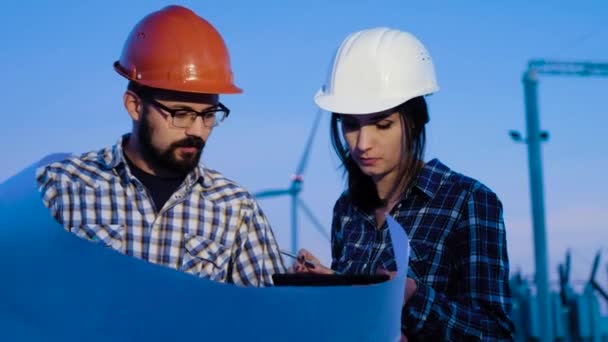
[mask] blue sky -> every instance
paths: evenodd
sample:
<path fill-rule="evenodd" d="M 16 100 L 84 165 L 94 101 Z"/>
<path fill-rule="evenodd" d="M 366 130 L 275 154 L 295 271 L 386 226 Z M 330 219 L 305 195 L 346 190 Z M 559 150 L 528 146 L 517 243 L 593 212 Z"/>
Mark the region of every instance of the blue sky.
<path fill-rule="evenodd" d="M 252 191 L 288 186 L 317 111 L 311 98 L 321 84 L 334 49 L 350 31 L 377 26 L 389 26 L 414 33 L 424 42 L 434 59 L 441 90 L 428 99 L 431 117 L 428 132 L 427 160 L 436 157 L 454 169 L 478 179 L 497 192 L 504 204 L 511 266 L 530 274 L 534 271 L 526 147 L 512 142 L 507 133 L 510 129 L 525 130 L 521 77 L 529 58 L 608 62 L 608 4 L 604 1 L 511 1 L 502 3 L 485 1 L 345 1 L 261 1 L 175 1 L 190 8 L 213 23 L 223 35 L 230 51 L 236 83 L 246 91 L 241 95 L 226 96 L 222 101 L 233 110 L 228 120 L 211 135 L 202 162 L 232 177 Z M 46 154 L 54 152 L 84 152 L 114 143 L 131 126 L 120 100 L 127 82 L 114 72 L 111 65 L 119 56 L 126 36 L 136 22 L 150 12 L 172 3 L 167 1 L 24 1 L 3 1 L 0 7 L 3 124 L 0 129 L 1 182 Z M 550 141 L 543 146 L 547 226 L 552 278 L 556 264 L 569 246 L 573 251 L 574 278 L 586 278 L 594 252 L 608 245 L 608 183 L 606 179 L 608 114 L 605 103 L 608 78 L 541 77 L 539 89 L 541 127 L 551 133 Z M 328 140 L 329 117 L 325 114 L 315 141 L 301 196 L 329 231 L 332 207 L 344 184 Z M 289 249 L 289 200 L 282 198 L 260 201 L 274 227 L 280 245 Z M 329 244 L 302 218 L 299 231 L 302 244 L 329 262 Z"/>

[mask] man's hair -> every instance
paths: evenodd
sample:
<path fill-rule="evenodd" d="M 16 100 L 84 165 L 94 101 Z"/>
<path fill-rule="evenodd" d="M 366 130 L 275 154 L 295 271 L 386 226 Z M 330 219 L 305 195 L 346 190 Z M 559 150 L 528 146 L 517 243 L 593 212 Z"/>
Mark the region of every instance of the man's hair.
<path fill-rule="evenodd" d="M 404 152 L 400 159 L 400 163 L 397 180 L 389 194 L 405 192 L 414 184 L 415 180 L 422 168 L 426 140 L 425 125 L 429 120 L 427 104 L 423 97 L 416 97 L 396 107 L 392 110 L 399 112 L 404 134 L 402 136 L 402 148 Z M 339 125 L 340 114 L 332 113 L 330 128 L 330 136 L 333 147 L 339 158 L 344 168 L 344 173 L 347 178 L 347 193 L 354 205 L 366 212 L 387 204 L 379 196 L 374 183 L 370 176 L 365 175 L 353 159 L 349 152 L 348 147 L 342 138 Z"/>
<path fill-rule="evenodd" d="M 150 97 L 154 94 L 154 88 L 149 87 L 138 83 L 134 81 L 129 81 L 127 86 L 127 90 L 131 91 L 137 95 L 141 98 L 145 98 Z"/>

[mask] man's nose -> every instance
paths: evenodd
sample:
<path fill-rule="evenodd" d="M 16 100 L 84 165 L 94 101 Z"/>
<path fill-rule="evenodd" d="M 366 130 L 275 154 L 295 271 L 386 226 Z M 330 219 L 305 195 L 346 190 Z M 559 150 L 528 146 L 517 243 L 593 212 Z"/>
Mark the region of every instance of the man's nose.
<path fill-rule="evenodd" d="M 203 118 L 199 115 L 195 119 L 193 123 L 186 129 L 186 134 L 190 136 L 194 136 L 203 139 L 205 138 L 206 134 L 210 129 L 210 128 L 205 125 Z"/>

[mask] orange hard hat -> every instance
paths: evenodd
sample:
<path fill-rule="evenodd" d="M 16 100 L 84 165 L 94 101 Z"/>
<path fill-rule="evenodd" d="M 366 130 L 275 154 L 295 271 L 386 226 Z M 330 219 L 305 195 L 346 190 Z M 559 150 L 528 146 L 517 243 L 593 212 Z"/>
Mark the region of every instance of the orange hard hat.
<path fill-rule="evenodd" d="M 149 87 L 185 92 L 213 94 L 231 94 L 242 93 L 241 89 L 234 85 L 233 78 L 228 51 L 222 38 L 216 29 L 207 21 L 188 9 L 180 6 L 168 6 L 143 18 L 131 31 L 125 43 L 119 60 L 114 63 L 114 69 L 121 75 L 130 80 Z"/>

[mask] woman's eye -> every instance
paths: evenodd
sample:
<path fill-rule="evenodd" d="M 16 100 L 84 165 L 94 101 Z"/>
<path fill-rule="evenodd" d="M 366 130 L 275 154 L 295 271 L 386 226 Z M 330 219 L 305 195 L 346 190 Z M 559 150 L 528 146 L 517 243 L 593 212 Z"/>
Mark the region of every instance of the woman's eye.
<path fill-rule="evenodd" d="M 382 123 L 377 123 L 376 126 L 379 129 L 384 130 L 388 129 L 392 126 L 392 122 L 386 122 Z"/>

